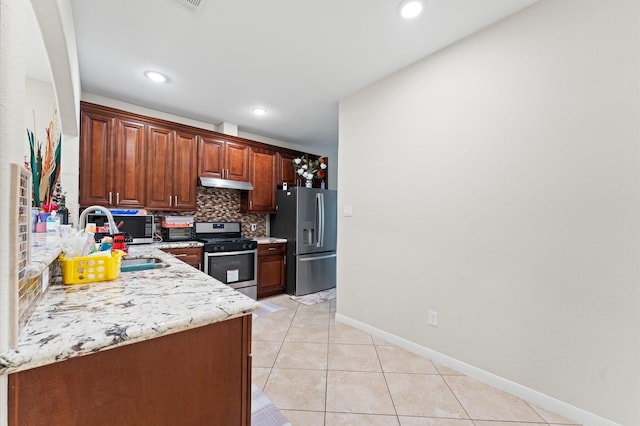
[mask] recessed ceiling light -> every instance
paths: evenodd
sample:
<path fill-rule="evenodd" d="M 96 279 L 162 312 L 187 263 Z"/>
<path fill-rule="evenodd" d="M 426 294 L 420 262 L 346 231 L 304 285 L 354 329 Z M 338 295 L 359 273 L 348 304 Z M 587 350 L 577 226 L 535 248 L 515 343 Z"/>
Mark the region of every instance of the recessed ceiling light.
<path fill-rule="evenodd" d="M 258 116 L 262 116 L 266 115 L 267 111 L 265 108 L 261 107 L 256 107 L 252 109 L 253 113 Z"/>
<path fill-rule="evenodd" d="M 144 73 L 147 78 L 155 82 L 159 83 L 163 83 L 167 81 L 167 77 L 164 75 L 158 72 L 154 71 L 147 71 Z"/>
<path fill-rule="evenodd" d="M 407 19 L 411 19 L 417 17 L 422 12 L 423 6 L 422 1 L 416 0 L 402 0 L 398 8 L 399 12 L 403 18 Z"/>

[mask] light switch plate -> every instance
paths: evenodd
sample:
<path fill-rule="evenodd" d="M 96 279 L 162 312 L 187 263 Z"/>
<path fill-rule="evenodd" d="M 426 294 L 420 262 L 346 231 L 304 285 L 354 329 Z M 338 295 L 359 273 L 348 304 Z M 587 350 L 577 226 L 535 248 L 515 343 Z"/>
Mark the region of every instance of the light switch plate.
<path fill-rule="evenodd" d="M 352 210 L 352 206 L 350 205 L 345 205 L 344 208 L 344 216 L 347 217 L 351 217 L 353 214 Z"/>

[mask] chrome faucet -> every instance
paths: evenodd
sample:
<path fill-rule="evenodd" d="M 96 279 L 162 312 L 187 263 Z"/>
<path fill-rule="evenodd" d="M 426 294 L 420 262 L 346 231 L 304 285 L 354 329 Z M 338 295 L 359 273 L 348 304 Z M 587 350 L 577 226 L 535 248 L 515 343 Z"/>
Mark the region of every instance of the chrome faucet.
<path fill-rule="evenodd" d="M 79 230 L 81 231 L 86 228 L 87 217 L 89 213 L 96 211 L 101 211 L 107 216 L 109 225 L 110 233 L 114 235 L 120 232 L 119 231 L 116 225 L 113 217 L 111 213 L 107 208 L 100 206 L 91 206 L 86 208 L 81 214 L 79 218 Z"/>

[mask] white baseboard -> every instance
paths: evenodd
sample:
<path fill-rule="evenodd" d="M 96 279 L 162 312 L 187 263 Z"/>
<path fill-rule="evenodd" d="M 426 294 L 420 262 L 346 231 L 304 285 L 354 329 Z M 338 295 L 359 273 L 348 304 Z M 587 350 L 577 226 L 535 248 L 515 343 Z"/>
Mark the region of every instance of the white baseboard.
<path fill-rule="evenodd" d="M 346 324 L 380 338 L 399 347 L 430 359 L 442 365 L 453 369 L 475 379 L 523 399 L 544 409 L 586 426 L 622 426 L 614 422 L 524 386 L 448 356 L 428 348 L 338 313 L 335 314 L 336 321 Z"/>

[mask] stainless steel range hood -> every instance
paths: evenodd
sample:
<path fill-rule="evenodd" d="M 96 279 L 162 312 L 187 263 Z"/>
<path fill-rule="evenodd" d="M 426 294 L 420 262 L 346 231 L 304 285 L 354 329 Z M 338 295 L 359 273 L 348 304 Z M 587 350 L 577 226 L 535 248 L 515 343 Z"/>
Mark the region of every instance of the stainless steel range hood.
<path fill-rule="evenodd" d="M 210 187 L 231 189 L 244 190 L 253 190 L 254 188 L 250 182 L 242 181 L 238 181 L 218 178 L 204 177 L 199 177 L 201 185 L 205 187 Z"/>

